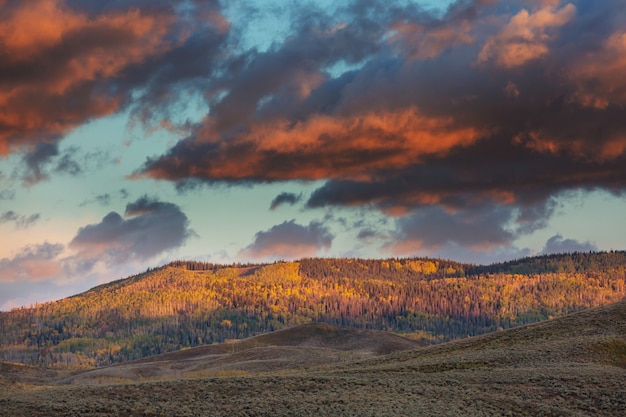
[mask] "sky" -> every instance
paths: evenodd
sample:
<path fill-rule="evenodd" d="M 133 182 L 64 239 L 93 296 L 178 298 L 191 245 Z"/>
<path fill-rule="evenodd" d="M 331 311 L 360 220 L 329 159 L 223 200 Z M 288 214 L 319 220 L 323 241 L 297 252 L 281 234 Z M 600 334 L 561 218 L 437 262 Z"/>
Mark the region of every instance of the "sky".
<path fill-rule="evenodd" d="M 319 1 L 273 0 L 229 1 L 207 0 L 0 0 L 0 311 L 61 298 L 180 258 L 222 263 L 291 260 L 306 257 L 436 257 L 483 264 L 548 253 L 626 249 L 626 4 L 623 0 L 586 1 L 532 0 L 385 1 L 365 0 Z"/>

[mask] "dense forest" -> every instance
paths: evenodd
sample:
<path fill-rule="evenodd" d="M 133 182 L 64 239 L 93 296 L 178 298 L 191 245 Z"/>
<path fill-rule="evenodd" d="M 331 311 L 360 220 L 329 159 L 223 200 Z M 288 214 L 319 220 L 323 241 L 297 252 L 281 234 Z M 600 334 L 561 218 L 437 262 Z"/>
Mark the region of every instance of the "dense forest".
<path fill-rule="evenodd" d="M 107 365 L 202 344 L 228 341 L 311 321 L 362 328 L 380 329 L 400 333 L 431 343 L 471 336 L 563 315 L 573 311 L 615 302 L 626 297 L 626 252 L 605 252 L 601 253 L 577 253 L 529 258 L 488 266 L 479 266 L 427 258 L 373 260 L 359 259 L 305 259 L 298 262 L 279 262 L 267 265 L 245 264 L 222 265 L 191 261 L 178 261 L 136 276 L 102 285 L 84 293 L 58 301 L 0 313 L 0 360 L 52 367 L 86 367 Z"/>

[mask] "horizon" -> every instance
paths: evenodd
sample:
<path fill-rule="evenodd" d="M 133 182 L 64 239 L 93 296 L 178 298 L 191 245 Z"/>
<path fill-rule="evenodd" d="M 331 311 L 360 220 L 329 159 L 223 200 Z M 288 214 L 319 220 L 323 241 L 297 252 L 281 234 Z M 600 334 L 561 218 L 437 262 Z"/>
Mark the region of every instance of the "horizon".
<path fill-rule="evenodd" d="M 549 0 L 454 1 L 398 0 L 384 5 L 362 0 L 299 2 L 256 0 L 243 4 L 213 0 L 169 0 L 153 4 L 140 0 L 110 2 L 66 0 L 0 1 L 0 175 L 0 311 L 58 299 L 182 258 L 214 263 L 267 262 L 317 257 L 376 259 L 422 257 L 485 265 L 551 253 L 626 250 L 626 10 L 622 0 L 596 2 Z"/>
<path fill-rule="evenodd" d="M 510 264 L 530 259 L 546 258 L 568 256 L 580 254 L 598 254 L 621 253 L 626 254 L 626 250 L 611 250 L 607 251 L 596 251 L 580 252 L 580 251 L 546 254 L 530 256 L 486 264 L 477 264 L 457 261 L 452 259 L 425 257 L 403 257 L 371 258 L 357 258 L 315 257 L 303 258 L 292 260 L 277 260 L 258 263 L 243 262 L 221 263 L 215 263 L 190 259 L 178 259 L 172 260 L 167 263 L 152 267 L 148 267 L 147 269 L 128 276 L 120 277 L 114 279 L 91 287 L 83 291 L 67 295 L 66 297 L 40 302 L 37 301 L 28 305 L 16 306 L 6 310 L 0 309 L 0 313 L 16 310 L 34 308 L 43 304 L 53 303 L 68 298 L 78 296 L 109 284 L 116 283 L 127 280 L 171 266 L 176 263 L 184 263 L 191 262 L 211 264 L 218 269 L 223 268 L 258 267 L 269 266 L 282 263 L 296 263 L 306 259 L 314 260 L 319 259 L 342 259 L 376 261 L 395 260 L 411 260 L 440 261 L 454 263 L 465 266 L 480 267 L 487 267 Z"/>

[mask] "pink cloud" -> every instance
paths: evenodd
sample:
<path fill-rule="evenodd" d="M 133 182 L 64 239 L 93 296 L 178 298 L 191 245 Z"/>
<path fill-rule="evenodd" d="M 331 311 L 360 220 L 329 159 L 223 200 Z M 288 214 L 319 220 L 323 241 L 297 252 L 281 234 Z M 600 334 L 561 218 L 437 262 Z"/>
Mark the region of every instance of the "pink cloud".
<path fill-rule="evenodd" d="M 58 256 L 64 251 L 64 246 L 60 244 L 55 244 L 45 243 L 38 245 L 29 245 L 23 248 L 12 258 L 6 258 L 0 259 L 0 282 L 15 282 L 22 281 L 39 282 L 48 280 L 59 277 L 63 271 L 63 265 Z"/>
<path fill-rule="evenodd" d="M 576 13 L 576 8 L 573 4 L 569 3 L 559 9 L 550 4 L 531 14 L 525 8 L 513 16 L 497 35 L 488 38 L 478 56 L 478 63 L 484 63 L 493 59 L 497 66 L 508 68 L 520 66 L 529 61 L 537 59 L 547 55 L 550 51 L 551 31 L 562 26 L 572 19 Z"/>

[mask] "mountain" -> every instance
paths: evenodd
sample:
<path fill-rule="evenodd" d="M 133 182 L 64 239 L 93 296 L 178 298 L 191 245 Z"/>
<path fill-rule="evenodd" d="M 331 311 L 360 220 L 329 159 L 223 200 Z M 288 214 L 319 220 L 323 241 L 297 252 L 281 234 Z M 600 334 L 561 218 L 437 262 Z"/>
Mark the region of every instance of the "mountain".
<path fill-rule="evenodd" d="M 333 357 L 334 347 L 342 346 L 345 338 L 354 345 L 378 346 L 380 341 L 395 340 L 374 332 L 362 333 L 320 325 L 301 326 L 238 342 L 244 349 L 240 351 L 227 344 L 190 349 L 130 363 L 75 373 L 68 378 L 67 373 L 36 382 L 5 384 L 0 395 L 0 410 L 6 415 L 53 416 L 57 415 L 214 416 L 252 415 L 257 416 L 331 416 L 342 415 L 377 416 L 503 416 L 622 416 L 626 405 L 626 300 L 613 304 L 570 314 L 563 317 L 479 336 L 379 355 Z M 327 363 L 306 362 L 294 367 L 273 367 L 282 358 L 294 365 L 298 360 L 292 352 L 300 350 L 304 359 L 315 349 L 321 349 L 330 358 Z M 139 366 L 152 366 L 165 371 L 125 380 L 113 378 L 116 372 L 131 372 Z M 264 342 L 279 343 L 272 352 L 267 346 L 254 346 Z M 31 372 L 51 372 L 40 368 L 29 368 Z M 217 357 L 224 360 L 216 367 Z"/>
<path fill-rule="evenodd" d="M 435 343 L 482 334 L 564 315 L 568 313 L 615 302 L 626 297 L 626 253 L 622 252 L 570 254 L 531 258 L 484 267 L 434 259 L 307 259 L 263 265 L 217 265 L 208 263 L 179 261 L 129 278 L 102 285 L 81 294 L 58 301 L 0 313 L 0 360 L 49 367 L 87 368 L 125 362 L 185 348 L 239 339 L 311 322 L 359 328 L 393 331 L 427 343 Z"/>

